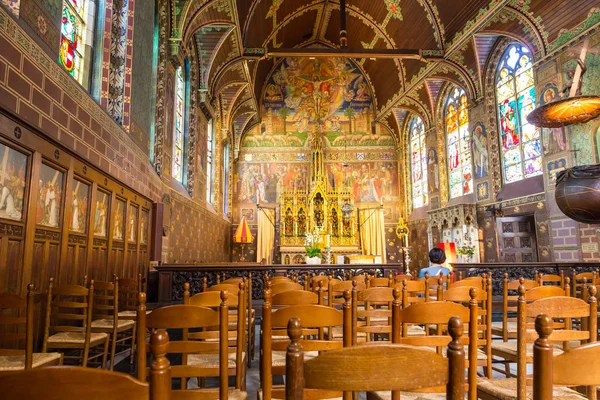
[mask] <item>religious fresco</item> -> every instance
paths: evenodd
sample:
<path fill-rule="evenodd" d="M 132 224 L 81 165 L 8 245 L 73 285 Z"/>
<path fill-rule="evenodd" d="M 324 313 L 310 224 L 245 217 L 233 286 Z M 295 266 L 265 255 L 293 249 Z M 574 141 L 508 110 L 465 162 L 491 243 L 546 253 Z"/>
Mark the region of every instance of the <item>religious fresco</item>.
<path fill-rule="evenodd" d="M 489 168 L 489 162 L 488 143 L 486 130 L 483 123 L 476 123 L 472 135 L 474 172 L 476 178 L 483 178 L 487 176 Z"/>
<path fill-rule="evenodd" d="M 428 151 L 427 160 L 427 166 L 429 193 L 434 193 L 438 191 L 439 187 L 439 164 L 438 155 L 435 147 L 430 147 Z"/>
<path fill-rule="evenodd" d="M 106 238 L 107 234 L 107 226 L 109 211 L 109 196 L 107 193 L 97 190 L 96 193 L 96 199 L 94 225 L 94 235 L 97 236 Z"/>
<path fill-rule="evenodd" d="M 124 225 L 126 204 L 124 200 L 117 199 L 116 201 L 115 212 L 113 217 L 114 219 L 114 223 L 112 235 L 113 239 L 122 240 L 124 239 Z"/>
<path fill-rule="evenodd" d="M 389 162 L 363 162 L 361 163 L 349 163 L 346 168 L 343 163 L 326 163 L 325 169 L 328 189 L 337 191 L 348 190 L 352 193 L 354 201 L 359 202 L 398 201 L 398 174 L 397 163 Z"/>
<path fill-rule="evenodd" d="M 85 233 L 87 229 L 86 223 L 89 211 L 88 208 L 90 189 L 89 185 L 73 178 L 73 191 L 71 201 L 71 216 L 69 219 L 69 230 L 80 233 Z"/>
<path fill-rule="evenodd" d="M 234 196 L 238 202 L 257 203 L 270 203 L 277 202 L 281 193 L 285 191 L 308 190 L 308 164 L 302 163 L 238 163 L 236 172 L 234 176 L 234 187 L 235 191 Z"/>
<path fill-rule="evenodd" d="M 1 170 L 0 177 L 0 218 L 15 220 L 21 220 L 23 211 L 24 203 L 25 181 L 27 166 L 27 156 L 0 143 L 0 166 Z"/>
<path fill-rule="evenodd" d="M 137 236 L 138 218 L 139 208 L 130 205 L 129 211 L 128 226 L 127 230 L 128 234 L 128 242 L 137 242 Z"/>
<path fill-rule="evenodd" d="M 63 191 L 63 172 L 57 170 L 43 163 L 40 170 L 39 189 L 37 203 L 36 224 L 56 228 L 58 228 L 60 223 L 61 206 Z"/>
<path fill-rule="evenodd" d="M 377 126 L 373 134 L 372 123 L 375 117 L 372 97 L 368 82 L 354 62 L 344 58 L 315 59 L 287 57 L 277 66 L 267 81 L 262 102 L 262 123 L 247 133 L 242 142 L 243 148 L 282 147 L 303 147 L 308 145 L 307 140 L 309 134 L 320 119 L 327 147 L 363 146 L 395 146 L 395 141 L 388 131 Z"/>

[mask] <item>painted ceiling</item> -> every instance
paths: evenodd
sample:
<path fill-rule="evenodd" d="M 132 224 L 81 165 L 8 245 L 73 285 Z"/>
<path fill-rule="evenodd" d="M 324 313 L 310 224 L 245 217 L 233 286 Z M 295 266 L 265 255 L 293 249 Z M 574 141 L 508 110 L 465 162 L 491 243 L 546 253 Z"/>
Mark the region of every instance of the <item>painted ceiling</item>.
<path fill-rule="evenodd" d="M 356 59 L 371 86 L 377 120 L 397 132 L 403 117 L 395 110 L 402 109 L 419 114 L 427 125 L 431 124 L 438 94 L 444 82 L 452 82 L 462 87 L 473 103 L 482 97 L 483 73 L 488 56 L 500 37 L 509 37 L 522 41 L 531 48 L 537 61 L 550 56 L 579 34 L 600 22 L 600 0 L 347 0 L 348 49 L 421 49 L 441 52 L 443 59 L 435 63 L 412 59 Z M 183 47 L 194 41 L 202 74 L 200 85 L 205 87 L 211 100 L 220 102 L 228 127 L 239 135 L 260 121 L 260 103 L 267 80 L 276 64 L 272 58 L 257 60 L 243 57 L 247 48 L 289 48 L 315 45 L 339 47 L 340 0 L 171 0 L 171 39 L 180 40 Z"/>

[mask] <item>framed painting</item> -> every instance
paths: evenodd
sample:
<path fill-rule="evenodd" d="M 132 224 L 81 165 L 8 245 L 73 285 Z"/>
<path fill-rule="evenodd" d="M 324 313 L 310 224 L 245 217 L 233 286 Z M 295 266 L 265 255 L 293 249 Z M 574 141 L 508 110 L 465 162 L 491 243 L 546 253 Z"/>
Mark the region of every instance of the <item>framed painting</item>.
<path fill-rule="evenodd" d="M 114 223 L 112 235 L 113 239 L 120 240 L 124 240 L 124 223 L 125 219 L 126 201 L 119 199 L 117 199 L 115 205 L 114 219 Z"/>
<path fill-rule="evenodd" d="M 71 201 L 71 216 L 69 219 L 69 229 L 74 232 L 83 233 L 87 232 L 87 224 L 89 213 L 89 204 L 90 186 L 83 182 L 73 178 L 73 191 Z"/>
<path fill-rule="evenodd" d="M 128 228 L 128 242 L 137 242 L 137 235 L 139 211 L 139 208 L 132 205 L 131 204 L 129 209 Z"/>
<path fill-rule="evenodd" d="M 61 206 L 63 194 L 63 181 L 64 173 L 42 162 L 40 170 L 36 217 L 36 224 L 54 228 L 59 228 L 61 219 Z"/>
<path fill-rule="evenodd" d="M 140 222 L 140 243 L 144 245 L 148 243 L 148 229 L 149 215 L 149 211 L 147 210 L 142 210 L 142 212 Z"/>
<path fill-rule="evenodd" d="M 0 144 L 0 218 L 20 221 L 22 220 L 24 203 L 28 160 L 28 156 L 1 143 Z"/>
<path fill-rule="evenodd" d="M 96 190 L 96 195 L 95 214 L 94 221 L 94 235 L 105 238 L 107 237 L 107 229 L 109 210 L 109 203 L 110 195 L 100 190 Z"/>

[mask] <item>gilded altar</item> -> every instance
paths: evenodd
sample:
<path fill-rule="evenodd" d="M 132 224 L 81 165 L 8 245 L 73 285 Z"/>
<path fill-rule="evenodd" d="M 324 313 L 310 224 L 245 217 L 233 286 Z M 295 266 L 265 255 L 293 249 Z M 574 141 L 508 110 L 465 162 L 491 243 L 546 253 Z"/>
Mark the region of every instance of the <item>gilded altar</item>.
<path fill-rule="evenodd" d="M 284 254 L 303 253 L 305 235 L 316 231 L 324 235 L 329 235 L 329 246 L 334 254 L 342 251 L 346 254 L 360 251 L 356 212 L 353 206 L 352 194 L 349 188 L 333 189 L 327 187 L 324 165 L 324 156 L 322 136 L 316 128 L 311 135 L 311 156 L 310 181 L 304 190 L 282 191 L 280 198 L 281 231 L 281 244 L 282 260 Z M 297 262 L 299 257 L 295 257 Z"/>

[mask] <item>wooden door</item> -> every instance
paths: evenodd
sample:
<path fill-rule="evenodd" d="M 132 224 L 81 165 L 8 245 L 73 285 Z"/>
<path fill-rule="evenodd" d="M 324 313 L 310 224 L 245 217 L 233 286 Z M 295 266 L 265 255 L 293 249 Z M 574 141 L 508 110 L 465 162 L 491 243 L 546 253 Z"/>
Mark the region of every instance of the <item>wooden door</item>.
<path fill-rule="evenodd" d="M 535 220 L 533 216 L 521 216 L 515 217 L 497 218 L 497 226 L 499 242 L 500 262 L 537 262 L 538 260 L 536 241 L 535 224 Z"/>

